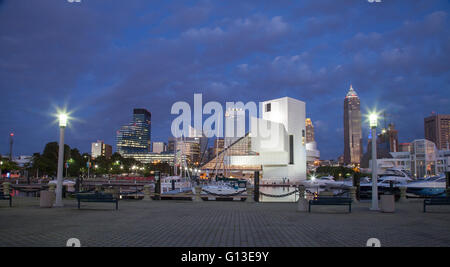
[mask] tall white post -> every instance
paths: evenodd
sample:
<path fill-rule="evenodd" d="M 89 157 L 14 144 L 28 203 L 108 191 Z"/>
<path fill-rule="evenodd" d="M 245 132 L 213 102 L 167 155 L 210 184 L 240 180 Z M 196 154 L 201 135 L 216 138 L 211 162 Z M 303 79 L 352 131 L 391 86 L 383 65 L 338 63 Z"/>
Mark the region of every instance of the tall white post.
<path fill-rule="evenodd" d="M 57 178 L 56 199 L 56 203 L 53 205 L 56 207 L 63 207 L 62 198 L 63 177 L 63 170 L 64 150 L 64 134 L 65 128 L 64 126 L 60 126 L 60 133 L 59 148 L 58 159 Z"/>
<path fill-rule="evenodd" d="M 379 210 L 378 205 L 378 176 L 377 151 L 376 141 L 377 137 L 376 132 L 376 126 L 372 128 L 372 205 L 371 210 Z"/>

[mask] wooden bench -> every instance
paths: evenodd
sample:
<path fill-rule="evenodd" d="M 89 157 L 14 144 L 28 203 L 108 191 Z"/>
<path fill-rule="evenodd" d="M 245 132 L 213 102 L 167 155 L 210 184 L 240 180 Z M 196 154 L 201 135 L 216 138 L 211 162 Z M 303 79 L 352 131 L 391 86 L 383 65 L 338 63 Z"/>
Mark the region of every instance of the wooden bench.
<path fill-rule="evenodd" d="M 80 203 L 83 202 L 98 202 L 115 203 L 116 205 L 116 210 L 118 210 L 118 203 L 119 199 L 115 197 L 111 194 L 99 193 L 93 193 L 85 194 L 87 193 L 82 193 L 76 195 L 78 202 L 78 209 L 80 209 Z"/>
<path fill-rule="evenodd" d="M 12 199 L 11 195 L 5 195 L 3 191 L 0 191 L 0 200 L 9 200 L 9 206 L 12 207 Z"/>
<path fill-rule="evenodd" d="M 423 211 L 425 214 L 426 210 L 426 206 L 441 205 L 450 205 L 450 197 L 432 197 L 434 198 L 425 199 L 424 202 L 423 207 Z"/>
<path fill-rule="evenodd" d="M 349 207 L 349 211 L 351 214 L 351 206 L 352 200 L 351 198 L 343 197 L 328 197 L 320 196 L 317 198 L 309 201 L 309 207 L 308 211 L 311 212 L 311 206 L 314 205 L 342 205 L 347 206 Z"/>

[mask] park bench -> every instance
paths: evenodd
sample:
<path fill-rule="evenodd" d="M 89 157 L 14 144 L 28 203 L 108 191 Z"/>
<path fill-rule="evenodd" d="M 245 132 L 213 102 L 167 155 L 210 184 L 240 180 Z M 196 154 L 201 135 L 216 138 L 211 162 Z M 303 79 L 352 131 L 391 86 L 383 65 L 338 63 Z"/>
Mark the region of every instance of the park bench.
<path fill-rule="evenodd" d="M 426 212 L 426 206 L 441 205 L 450 205 L 450 197 L 432 197 L 434 198 L 425 199 L 424 201 L 423 212 Z"/>
<path fill-rule="evenodd" d="M 80 202 L 104 202 L 115 203 L 116 205 L 116 211 L 118 208 L 118 203 L 119 199 L 115 197 L 111 194 L 99 193 L 80 193 L 76 195 L 78 202 L 78 209 L 80 209 Z"/>
<path fill-rule="evenodd" d="M 0 191 L 0 200 L 9 200 L 9 206 L 12 207 L 12 199 L 11 195 L 5 195 L 4 192 Z"/>
<path fill-rule="evenodd" d="M 343 197 L 329 197 L 319 196 L 319 197 L 309 201 L 309 207 L 308 211 L 311 212 L 311 206 L 314 205 L 344 205 L 349 207 L 349 211 L 351 214 L 351 206 L 352 200 L 351 198 Z"/>

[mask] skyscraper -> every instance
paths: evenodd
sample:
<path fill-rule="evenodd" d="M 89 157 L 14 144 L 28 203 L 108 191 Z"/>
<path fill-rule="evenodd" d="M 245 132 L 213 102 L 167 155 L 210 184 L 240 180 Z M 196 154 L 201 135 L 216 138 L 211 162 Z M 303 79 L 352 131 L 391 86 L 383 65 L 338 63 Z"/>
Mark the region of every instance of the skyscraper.
<path fill-rule="evenodd" d="M 450 115 L 433 115 L 424 119 L 424 125 L 425 139 L 426 139 L 435 143 L 437 148 L 441 150 L 447 149 L 450 145 Z"/>
<path fill-rule="evenodd" d="M 117 152 L 124 156 L 127 155 L 149 153 L 151 152 L 151 113 L 145 109 L 134 109 L 133 116 L 133 121 L 130 123 L 121 127 L 117 134 Z"/>
<path fill-rule="evenodd" d="M 399 152 L 398 133 L 399 132 L 395 129 L 395 125 L 392 123 L 390 123 L 387 129 L 383 128 L 380 134 L 378 135 L 377 140 L 377 148 L 380 149 L 384 149 L 389 152 Z"/>
<path fill-rule="evenodd" d="M 314 142 L 315 141 L 314 134 L 314 127 L 310 118 L 307 118 L 305 122 L 306 130 L 306 143 Z"/>
<path fill-rule="evenodd" d="M 105 144 L 104 141 L 100 140 L 96 141 L 98 142 L 93 142 L 91 146 L 91 155 L 94 159 L 100 156 L 103 156 L 107 158 L 107 159 L 111 158 L 112 154 L 112 149 L 111 145 Z"/>
<path fill-rule="evenodd" d="M 351 85 L 349 91 L 347 94 L 344 101 L 344 164 L 352 164 L 359 165 L 362 157 L 362 121 L 360 109 L 360 99 L 354 90 Z"/>
<path fill-rule="evenodd" d="M 153 153 L 161 153 L 166 151 L 167 150 L 167 146 L 166 143 L 162 142 L 153 142 L 152 149 Z"/>

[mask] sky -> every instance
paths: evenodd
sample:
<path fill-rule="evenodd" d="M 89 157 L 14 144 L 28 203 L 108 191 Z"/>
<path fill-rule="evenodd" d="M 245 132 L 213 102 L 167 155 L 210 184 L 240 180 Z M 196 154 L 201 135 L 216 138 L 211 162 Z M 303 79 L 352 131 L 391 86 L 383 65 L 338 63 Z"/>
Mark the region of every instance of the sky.
<path fill-rule="evenodd" d="M 152 141 L 168 141 L 172 120 L 177 116 L 169 114 L 172 104 L 178 101 L 193 102 L 194 93 L 203 93 L 203 102 L 252 101 L 257 102 L 287 96 L 306 102 L 306 111 L 315 126 L 315 134 L 322 159 L 334 159 L 343 153 L 343 110 L 344 98 L 351 84 L 361 99 L 361 110 L 363 114 L 375 108 L 386 112 L 389 122 L 393 122 L 399 131 L 399 142 L 407 142 L 424 137 L 423 118 L 433 113 L 450 114 L 450 1 L 383 0 L 379 4 L 364 0 L 322 0 L 318 1 L 258 0 L 149 1 L 145 0 L 82 0 L 79 4 L 64 0 L 0 0 L 0 154 L 9 154 L 9 132 L 14 132 L 14 155 L 27 155 L 43 151 L 46 142 L 58 141 L 58 127 L 53 116 L 57 109 L 65 107 L 73 118 L 66 132 L 66 144 L 89 153 L 91 143 L 99 139 L 114 145 L 117 130 L 132 119 L 133 108 L 147 108 L 152 114 Z M 367 139 L 368 125 L 363 123 L 364 144 Z"/>

